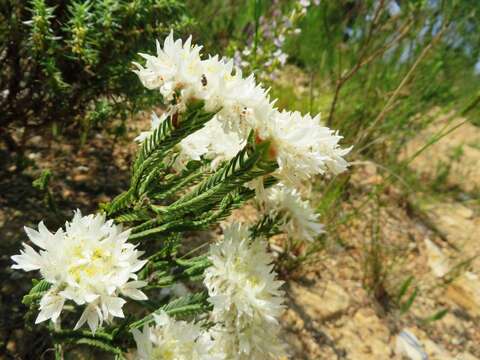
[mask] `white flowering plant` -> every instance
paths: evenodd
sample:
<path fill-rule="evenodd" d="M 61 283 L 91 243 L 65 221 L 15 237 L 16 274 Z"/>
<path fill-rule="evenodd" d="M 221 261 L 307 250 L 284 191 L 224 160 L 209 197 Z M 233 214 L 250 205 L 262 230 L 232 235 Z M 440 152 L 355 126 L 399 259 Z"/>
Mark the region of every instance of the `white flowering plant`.
<path fill-rule="evenodd" d="M 166 108 L 160 116 L 152 114 L 152 128 L 138 135 L 139 150 L 132 165 L 131 186 L 109 203 L 103 204 L 97 214 L 83 215 L 77 209 L 72 220 L 52 234 L 42 222 L 37 229 L 24 228 L 33 247 L 26 242 L 20 254 L 12 257 L 15 269 L 39 272 L 40 278 L 22 301 L 37 313 L 35 323 L 44 325 L 50 330 L 59 359 L 74 344 L 91 345 L 123 359 L 129 351 L 138 359 L 275 359 L 284 354 L 286 349 L 280 338 L 279 318 L 284 308 L 282 285 L 274 270 L 275 256 L 269 248 L 269 236 L 282 233 L 301 241 L 313 241 L 324 231 L 315 213 L 298 189 L 318 175 L 340 173 L 348 167 L 344 157 L 350 150 L 339 147 L 340 135 L 321 124 L 319 117 L 277 110 L 268 93 L 252 76 L 244 77 L 232 60 L 201 56 L 201 47 L 192 45 L 191 38 L 183 42 L 169 35 L 162 46 L 157 42 L 157 55 L 142 55 L 146 61 L 144 65 L 136 64 L 136 72 L 144 86 L 161 94 Z M 255 201 L 261 210 L 256 223 L 242 224 L 235 222 L 224 228 L 222 239 L 211 245 L 207 252 L 187 251 L 181 247 L 190 231 L 209 229 L 248 201 Z M 178 297 L 179 288 L 183 289 L 183 295 Z"/>

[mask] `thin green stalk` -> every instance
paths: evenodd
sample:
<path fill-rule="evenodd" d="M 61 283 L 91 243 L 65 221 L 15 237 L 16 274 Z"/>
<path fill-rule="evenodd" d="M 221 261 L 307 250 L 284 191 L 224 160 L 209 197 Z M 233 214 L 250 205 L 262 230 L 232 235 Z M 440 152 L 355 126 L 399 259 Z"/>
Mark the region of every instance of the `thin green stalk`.
<path fill-rule="evenodd" d="M 254 65 L 255 70 L 257 67 L 257 53 L 259 34 L 259 21 L 261 13 L 262 1 L 263 0 L 254 0 L 254 22 L 255 26 L 254 43 L 253 55 Z"/>

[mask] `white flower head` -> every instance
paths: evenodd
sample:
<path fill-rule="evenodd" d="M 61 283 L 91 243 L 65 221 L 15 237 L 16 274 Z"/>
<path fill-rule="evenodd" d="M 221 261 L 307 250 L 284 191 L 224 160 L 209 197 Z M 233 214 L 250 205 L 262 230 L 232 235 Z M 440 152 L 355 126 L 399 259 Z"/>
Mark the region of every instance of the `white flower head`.
<path fill-rule="evenodd" d="M 302 199 L 298 190 L 288 187 L 283 184 L 279 184 L 267 190 L 267 194 L 266 211 L 270 214 L 278 217 L 281 225 L 281 230 L 287 233 L 291 238 L 303 240 L 312 241 L 319 235 L 324 232 L 324 226 L 318 222 L 318 216 L 310 206 L 309 202 Z"/>
<path fill-rule="evenodd" d="M 201 46 L 192 46 L 191 42 L 192 38 L 188 38 L 184 43 L 180 39 L 174 40 L 172 31 L 166 39 L 162 48 L 157 40 L 157 55 L 155 56 L 144 54 L 139 54 L 146 59 L 145 67 L 137 63 L 133 64 L 139 69 L 135 71 L 146 88 L 151 89 L 159 89 L 161 93 L 167 101 L 172 100 L 174 92 L 185 90 L 190 91 L 195 88 L 201 86 L 200 55 Z"/>
<path fill-rule="evenodd" d="M 206 270 L 204 282 L 208 290 L 209 300 L 213 305 L 211 317 L 217 324 L 213 337 L 228 359 L 252 359 L 256 358 L 269 359 L 281 354 L 283 350 L 278 341 L 279 325 L 277 320 L 283 309 L 283 292 L 280 288 L 283 282 L 277 280 L 273 269 L 272 258 L 266 250 L 265 244 L 261 239 L 251 240 L 248 229 L 245 225 L 234 224 L 224 230 L 224 240 L 217 244 L 211 245 L 209 258 L 213 264 Z M 265 335 L 262 342 L 260 333 Z"/>
<path fill-rule="evenodd" d="M 226 322 L 214 326 L 210 331 L 213 338 L 217 352 L 225 354 L 225 359 L 232 360 L 246 360 L 255 359 L 276 360 L 285 355 L 286 347 L 280 337 L 280 327 L 274 324 L 271 324 L 260 319 L 250 319 L 250 322 L 246 322 L 241 326 L 231 322 Z"/>
<path fill-rule="evenodd" d="M 332 130 L 321 125 L 319 115 L 313 118 L 308 114 L 303 116 L 298 112 L 278 112 L 259 128 L 260 138 L 271 140 L 272 150 L 279 166 L 276 176 L 288 184 L 294 185 L 317 174 L 323 174 L 328 170 L 336 174 L 345 170 L 348 164 L 343 158 L 351 149 L 341 149 L 338 144 L 341 138 Z"/>
<path fill-rule="evenodd" d="M 165 360 L 219 360 L 224 357 L 220 353 L 216 353 L 213 340 L 208 332 L 202 329 L 200 325 L 198 324 L 175 320 L 169 316 L 164 311 L 159 314 L 154 314 L 155 325 L 152 328 L 145 324 L 142 331 L 135 329 L 132 332 L 137 345 L 137 358 L 140 360 L 160 359 Z"/>
<path fill-rule="evenodd" d="M 201 157 L 211 160 L 212 168 L 216 168 L 221 162 L 230 160 L 242 149 L 245 143 L 235 132 L 226 132 L 219 121 L 216 115 L 201 129 L 181 141 L 179 145 L 179 156 L 176 162 L 176 167 L 182 169 L 189 160 L 200 160 Z"/>
<path fill-rule="evenodd" d="M 217 56 L 202 59 L 200 53 L 201 47 L 191 45 L 191 37 L 184 43 L 180 40 L 174 41 L 172 32 L 165 40 L 163 48 L 157 43 L 157 56 L 141 54 L 146 60 L 145 67 L 135 62 L 136 72 L 145 87 L 152 89 L 159 89 L 167 102 L 173 105 L 174 93 L 180 95 L 175 98 L 176 106 L 182 103 L 186 104 L 192 98 L 205 101 L 205 110 L 214 112 L 218 111 L 218 119 L 227 132 L 234 132 L 244 140 L 257 121 L 266 121 L 274 106 L 270 102 L 266 91 L 256 83 L 253 75 L 244 78 L 240 69 L 234 66 L 233 60 L 222 59 Z"/>
<path fill-rule="evenodd" d="M 272 262 L 274 258 L 266 251 L 265 243 L 258 239 L 251 241 L 247 225 L 233 224 L 224 230 L 224 241 L 211 246 L 209 257 L 213 265 L 206 270 L 204 282 L 209 292 L 210 300 L 214 306 L 213 313 L 213 319 L 221 319 L 227 314 L 233 311 L 240 317 L 244 315 L 251 317 L 259 316 L 271 322 L 275 323 L 283 308 L 283 293 L 280 289 L 282 282 L 275 279 Z"/>
<path fill-rule="evenodd" d="M 105 216 L 100 214 L 84 216 L 77 209 L 71 222 L 66 222 L 65 229 L 60 229 L 55 233 L 51 233 L 41 221 L 37 231 L 25 226 L 25 231 L 33 244 L 40 248 L 38 252 L 25 243 L 20 255 L 11 256 L 15 263 L 12 268 L 28 271 L 39 270 L 43 278 L 52 285 L 50 289 L 40 300 L 40 312 L 35 323 L 47 320 L 57 321 L 66 300 L 72 300 L 78 305 L 87 305 L 75 328 L 81 327 L 86 321 L 93 332 L 105 321 L 109 321 L 114 317 L 124 317 L 122 307 L 126 301 L 119 296 L 122 295 L 137 300 L 148 299 L 139 289 L 147 283 L 137 280 L 135 273 L 143 267 L 146 261 L 138 258 L 144 253 L 135 249 L 134 245 L 127 242 L 130 231 L 122 231 L 122 227 L 114 224 L 112 220 L 105 221 Z"/>
<path fill-rule="evenodd" d="M 205 84 L 199 98 L 205 100 L 207 110 L 212 111 L 219 110 L 218 115 L 219 120 L 228 132 L 234 132 L 244 139 L 247 137 L 251 129 L 255 128 L 257 122 L 266 121 L 273 110 L 273 103 L 269 101 L 268 92 L 261 85 L 257 84 L 253 75 L 244 78 L 240 69 L 234 67 L 233 60 L 221 59 L 217 56 L 202 61 Z"/>

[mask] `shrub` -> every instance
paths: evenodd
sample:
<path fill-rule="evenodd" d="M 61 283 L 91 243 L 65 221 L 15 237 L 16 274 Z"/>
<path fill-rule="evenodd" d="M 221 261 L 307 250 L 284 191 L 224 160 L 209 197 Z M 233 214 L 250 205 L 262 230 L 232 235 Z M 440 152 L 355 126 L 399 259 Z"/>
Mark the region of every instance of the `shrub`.
<path fill-rule="evenodd" d="M 2 112 L 0 123 L 1 135 L 10 150 L 20 150 L 32 130 L 38 133 L 38 128 L 51 126 L 54 132 L 80 122 L 85 131 L 96 123 L 115 116 L 124 116 L 151 103 L 152 95 L 145 92 L 135 79 L 128 65 L 139 50 L 144 47 L 147 40 L 164 35 L 168 28 L 180 29 L 188 25 L 189 20 L 184 14 L 184 6 L 178 0 L 137 0 L 133 1 L 113 0 L 86 1 L 72 0 L 59 2 L 44 0 L 8 0 L 0 2 L 0 105 Z M 23 139 L 19 141 L 11 133 L 23 127 Z"/>

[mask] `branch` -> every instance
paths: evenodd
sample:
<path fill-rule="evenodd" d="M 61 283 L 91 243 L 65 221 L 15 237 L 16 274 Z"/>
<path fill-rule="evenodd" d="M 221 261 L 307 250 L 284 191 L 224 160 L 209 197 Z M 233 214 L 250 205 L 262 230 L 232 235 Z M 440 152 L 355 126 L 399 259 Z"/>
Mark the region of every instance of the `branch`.
<path fill-rule="evenodd" d="M 359 70 L 362 65 L 363 59 L 366 56 L 368 44 L 370 43 L 374 30 L 378 24 L 377 22 L 379 18 L 383 8 L 384 0 L 381 0 L 375 12 L 370 28 L 365 41 L 362 45 L 361 54 L 355 66 L 349 71 L 344 75 L 340 75 L 337 80 L 333 99 L 331 105 L 327 122 L 327 126 L 331 127 L 333 120 L 334 113 L 339 96 L 340 91 L 345 83 L 349 79 Z"/>
<path fill-rule="evenodd" d="M 394 102 L 403 88 L 410 79 L 412 75 L 415 71 L 418 66 L 426 56 L 429 51 L 441 38 L 448 27 L 446 24 L 435 36 L 425 48 L 424 48 L 398 86 L 390 97 L 385 105 L 382 110 L 375 119 L 366 130 L 366 131 L 362 133 L 356 143 L 356 145 L 361 143 L 365 139 L 371 136 L 376 126 L 380 121 L 384 119 L 385 115 L 391 110 L 393 102 Z"/>

